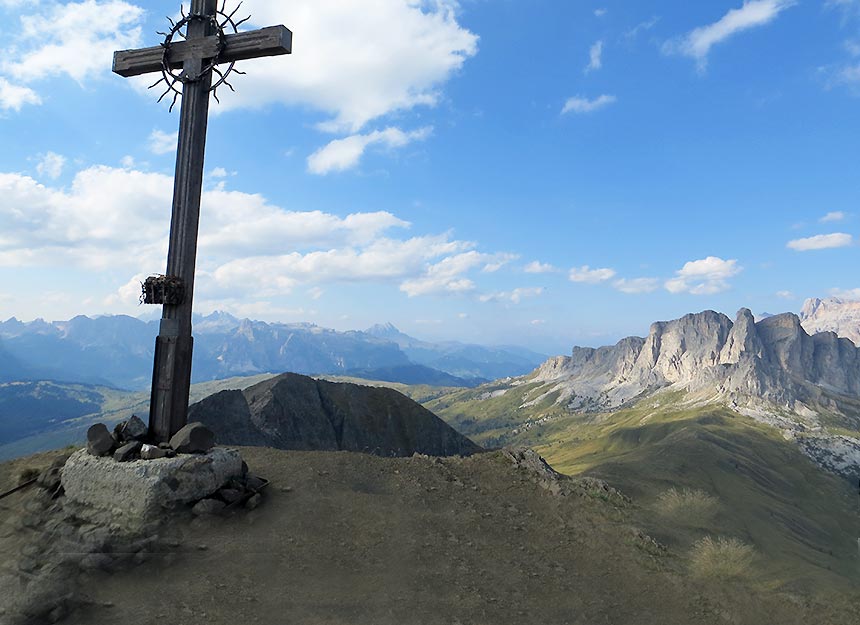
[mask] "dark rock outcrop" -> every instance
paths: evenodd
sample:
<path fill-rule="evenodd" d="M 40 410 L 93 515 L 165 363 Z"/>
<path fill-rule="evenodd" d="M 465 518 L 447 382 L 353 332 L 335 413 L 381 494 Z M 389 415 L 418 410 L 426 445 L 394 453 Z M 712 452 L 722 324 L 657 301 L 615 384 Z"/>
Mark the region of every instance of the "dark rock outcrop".
<path fill-rule="evenodd" d="M 391 389 L 330 382 L 288 373 L 240 391 L 222 391 L 190 407 L 189 420 L 202 422 L 217 433 L 220 444 L 259 446 L 299 450 L 338 450 L 364 452 L 385 456 L 410 456 L 415 452 L 435 456 L 468 455 L 478 452 L 481 448 L 454 430 L 435 415 L 407 397 Z"/>

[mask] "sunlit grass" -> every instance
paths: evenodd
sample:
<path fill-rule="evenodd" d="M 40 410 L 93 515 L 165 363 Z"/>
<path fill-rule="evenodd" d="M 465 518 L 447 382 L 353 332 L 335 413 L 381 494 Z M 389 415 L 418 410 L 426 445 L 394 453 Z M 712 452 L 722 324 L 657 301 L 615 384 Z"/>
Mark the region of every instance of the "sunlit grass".
<path fill-rule="evenodd" d="M 756 555 L 755 548 L 735 538 L 720 538 L 714 539 L 708 536 L 695 543 L 692 549 L 690 567 L 693 576 L 704 579 L 735 579 L 742 578 L 750 574 Z"/>
<path fill-rule="evenodd" d="M 704 526 L 710 522 L 719 510 L 719 503 L 718 499 L 701 490 L 685 488 L 680 490 L 673 487 L 659 495 L 655 508 L 662 517 L 670 519 L 679 524 L 694 527 Z"/>

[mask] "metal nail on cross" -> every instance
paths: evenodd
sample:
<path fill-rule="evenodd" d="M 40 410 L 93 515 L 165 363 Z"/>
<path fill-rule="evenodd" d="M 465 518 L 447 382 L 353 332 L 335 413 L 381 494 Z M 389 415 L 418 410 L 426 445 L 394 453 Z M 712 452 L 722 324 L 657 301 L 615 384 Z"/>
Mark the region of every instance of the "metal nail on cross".
<path fill-rule="evenodd" d="M 239 33 L 233 17 L 237 11 L 227 14 L 224 5 L 219 11 L 218 0 L 192 0 L 190 12 L 171 27 L 162 45 L 150 48 L 114 52 L 113 71 L 125 78 L 160 71 L 166 88 L 162 98 L 169 93 L 182 97 L 167 269 L 159 303 L 163 304 L 162 321 L 156 342 L 150 408 L 150 434 L 158 441 L 166 441 L 187 423 L 193 343 L 191 328 L 192 302 L 205 148 L 210 93 L 223 84 L 233 89 L 227 79 L 236 61 L 291 53 L 292 33 L 282 25 Z M 173 289 L 170 297 L 165 297 L 164 284 Z M 213 83 L 213 73 L 219 78 Z"/>

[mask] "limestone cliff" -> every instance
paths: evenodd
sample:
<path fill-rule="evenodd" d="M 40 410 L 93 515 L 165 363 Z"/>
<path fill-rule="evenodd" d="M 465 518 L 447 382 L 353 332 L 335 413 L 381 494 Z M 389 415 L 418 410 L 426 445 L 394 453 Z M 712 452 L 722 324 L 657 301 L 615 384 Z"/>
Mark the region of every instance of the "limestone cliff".
<path fill-rule="evenodd" d="M 561 400 L 570 402 L 571 407 L 599 410 L 616 407 L 661 388 L 673 387 L 690 391 L 713 392 L 738 403 L 758 398 L 793 410 L 798 403 L 824 401 L 824 395 L 860 397 L 860 350 L 850 341 L 830 332 L 808 335 L 797 316 L 789 313 L 769 317 L 756 323 L 749 309 L 741 309 L 734 323 L 725 315 L 711 311 L 687 315 L 681 319 L 653 324 L 647 338 L 630 337 L 611 347 L 596 349 L 574 348 L 572 356 L 550 359 L 535 372 L 533 380 L 554 384 L 561 393 Z"/>
<path fill-rule="evenodd" d="M 393 389 L 330 382 L 288 373 L 271 379 L 241 391 L 223 391 L 207 398 L 189 408 L 189 420 L 202 422 L 215 431 L 218 444 L 259 446 L 300 450 L 338 450 L 363 452 L 386 456 L 410 456 L 415 452 L 437 456 L 470 455 L 482 449 L 457 432 L 428 410 Z"/>
<path fill-rule="evenodd" d="M 803 327 L 810 333 L 829 331 L 853 341 L 855 345 L 860 346 L 860 301 L 850 301 L 837 298 L 820 299 L 814 298 L 806 301 L 801 312 L 800 317 Z"/>

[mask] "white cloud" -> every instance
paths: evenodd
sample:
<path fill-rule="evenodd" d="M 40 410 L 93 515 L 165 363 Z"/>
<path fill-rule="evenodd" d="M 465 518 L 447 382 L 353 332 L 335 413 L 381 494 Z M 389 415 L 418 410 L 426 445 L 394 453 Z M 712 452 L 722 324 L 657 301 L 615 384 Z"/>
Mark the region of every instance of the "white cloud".
<path fill-rule="evenodd" d="M 830 294 L 834 297 L 845 300 L 860 301 L 860 288 L 856 288 L 854 289 L 831 289 Z"/>
<path fill-rule="evenodd" d="M 677 294 L 682 293 L 687 293 L 695 295 L 707 295 L 722 292 L 730 288 L 729 279 L 739 274 L 742 270 L 737 260 L 724 260 L 718 257 L 711 256 L 704 259 L 688 262 L 681 269 L 676 272 L 676 277 L 667 281 L 664 286 L 669 292 Z"/>
<path fill-rule="evenodd" d="M 821 235 L 793 240 L 787 243 L 787 248 L 797 251 L 806 251 L 846 247 L 852 245 L 853 241 L 852 235 L 844 233 L 833 233 L 831 234 Z"/>
<path fill-rule="evenodd" d="M 134 48 L 141 44 L 141 21 L 145 12 L 142 8 L 120 0 L 86 0 L 66 4 L 52 3 L 38 13 L 22 16 L 19 38 L 11 52 L 7 51 L 7 60 L 2 65 L 3 72 L 22 82 L 27 82 L 64 74 L 81 83 L 98 74 L 106 75 L 110 72 L 113 50 Z"/>
<path fill-rule="evenodd" d="M 221 167 L 217 167 L 213 169 L 208 173 L 208 177 L 215 179 L 220 179 L 227 178 L 229 174 L 225 168 Z"/>
<path fill-rule="evenodd" d="M 153 130 L 149 137 L 148 147 L 151 152 L 158 155 L 173 153 L 176 151 L 178 143 L 178 132 L 166 132 L 159 130 Z"/>
<path fill-rule="evenodd" d="M 589 53 L 589 63 L 585 69 L 586 73 L 600 69 L 602 66 L 602 58 L 604 42 L 601 39 L 591 46 Z"/>
<path fill-rule="evenodd" d="M 525 266 L 523 270 L 527 273 L 536 274 L 550 273 L 558 271 L 553 265 L 549 264 L 542 263 L 538 261 L 533 261 Z"/>
<path fill-rule="evenodd" d="M 797 298 L 794 293 L 790 291 L 786 290 L 782 290 L 775 293 L 775 295 L 781 299 L 792 300 Z"/>
<path fill-rule="evenodd" d="M 845 220 L 847 216 L 845 212 L 841 211 L 834 211 L 828 213 L 819 219 L 819 222 L 824 223 L 837 222 Z"/>
<path fill-rule="evenodd" d="M 745 0 L 741 7 L 729 11 L 719 20 L 709 25 L 697 28 L 680 38 L 667 42 L 662 49 L 666 54 L 676 53 L 694 58 L 701 72 L 706 68 L 708 55 L 712 47 L 743 31 L 770 23 L 783 11 L 796 4 L 796 0 Z"/>
<path fill-rule="evenodd" d="M 204 192 L 199 244 L 197 293 L 204 299 L 228 292 L 237 297 L 267 298 L 304 285 L 312 298 L 323 292 L 313 288 L 337 282 L 373 281 L 394 284 L 410 296 L 473 291 L 476 286 L 470 273 L 478 274 L 483 268 L 508 261 L 513 255 L 478 252 L 475 243 L 452 239 L 449 233 L 401 237 L 396 234 L 411 225 L 388 212 L 358 213 L 341 216 L 319 211 L 290 211 L 273 205 L 260 195 L 216 189 Z M 171 176 L 100 166 L 78 171 L 68 189 L 52 188 L 20 174 L 0 174 L 0 267 L 79 267 L 93 272 L 109 270 L 129 276 L 160 272 L 165 262 L 173 183 Z M 134 282 L 118 295 L 116 303 L 128 301 Z"/>
<path fill-rule="evenodd" d="M 618 291 L 629 294 L 638 294 L 654 292 L 660 287 L 660 280 L 656 278 L 645 278 L 625 279 L 621 278 L 613 283 L 613 287 Z"/>
<path fill-rule="evenodd" d="M 334 140 L 308 157 L 308 170 L 312 173 L 320 175 L 347 170 L 357 166 L 368 147 L 375 145 L 383 145 L 389 148 L 398 148 L 403 147 L 414 141 L 424 140 L 430 135 L 432 128 L 426 127 L 407 133 L 395 127 L 389 127 L 382 131 L 377 130 L 367 134 L 353 135 L 342 139 Z"/>
<path fill-rule="evenodd" d="M 537 319 L 530 321 L 530 325 L 535 326 L 545 325 L 546 324 L 546 320 L 540 319 Z"/>
<path fill-rule="evenodd" d="M 317 287 L 313 287 L 308 290 L 308 295 L 314 300 L 319 300 L 323 296 L 325 292 L 323 288 Z"/>
<path fill-rule="evenodd" d="M 490 302 L 510 302 L 514 304 L 519 304 L 524 299 L 537 297 L 543 294 L 544 290 L 542 287 L 532 287 L 530 288 L 516 288 L 511 291 L 505 291 L 482 295 L 479 298 L 480 301 L 485 303 Z"/>
<path fill-rule="evenodd" d="M 593 112 L 609 106 L 617 101 L 616 96 L 603 94 L 596 98 L 592 99 L 579 96 L 569 98 L 566 102 L 562 110 L 562 114 L 573 113 L 580 114 Z"/>
<path fill-rule="evenodd" d="M 410 297 L 422 295 L 459 294 L 472 291 L 476 288 L 475 283 L 464 275 L 468 272 L 493 261 L 492 256 L 472 250 L 445 258 L 439 262 L 427 265 L 422 276 L 406 280 L 401 284 L 400 289 Z"/>
<path fill-rule="evenodd" d="M 570 281 L 578 283 L 596 284 L 610 280 L 616 275 L 616 271 L 609 268 L 604 268 L 592 269 L 587 265 L 580 267 L 570 269 L 569 276 Z"/>
<path fill-rule="evenodd" d="M 288 2 L 272 2 L 268 0 L 247 0 L 242 9 L 252 15 L 254 26 L 284 24 L 296 34 L 293 56 L 259 59 L 241 63 L 250 72 L 237 83 L 237 93 L 225 92 L 222 98 L 224 110 L 240 107 L 259 108 L 271 103 L 309 106 L 330 116 L 321 126 L 325 129 L 356 133 L 369 122 L 394 112 L 435 105 L 441 98 L 440 87 L 477 52 L 478 37 L 457 22 L 458 1 L 454 0 L 377 0 L 373 2 L 344 2 L 340 0 L 292 0 Z"/>
<path fill-rule="evenodd" d="M 41 157 L 37 167 L 38 174 L 46 176 L 49 178 L 54 179 L 58 178 L 62 173 L 67 159 L 63 156 L 52 152 L 48 152 Z"/>
<path fill-rule="evenodd" d="M 593 14 L 597 17 L 601 17 L 605 16 L 608 12 L 609 11 L 605 8 L 599 8 L 594 10 Z"/>
<path fill-rule="evenodd" d="M 650 30 L 660 21 L 659 17 L 655 16 L 648 20 L 638 24 L 624 34 L 624 38 L 631 42 L 637 38 L 640 33 Z"/>
<path fill-rule="evenodd" d="M 512 261 L 516 260 L 520 257 L 515 254 L 503 253 L 505 254 L 496 254 L 494 258 L 483 267 L 482 272 L 487 273 L 493 273 L 497 272 Z"/>
<path fill-rule="evenodd" d="M 41 98 L 32 89 L 18 85 L 12 84 L 0 75 L 0 109 L 19 111 L 26 104 L 40 105 L 42 102 Z"/>

